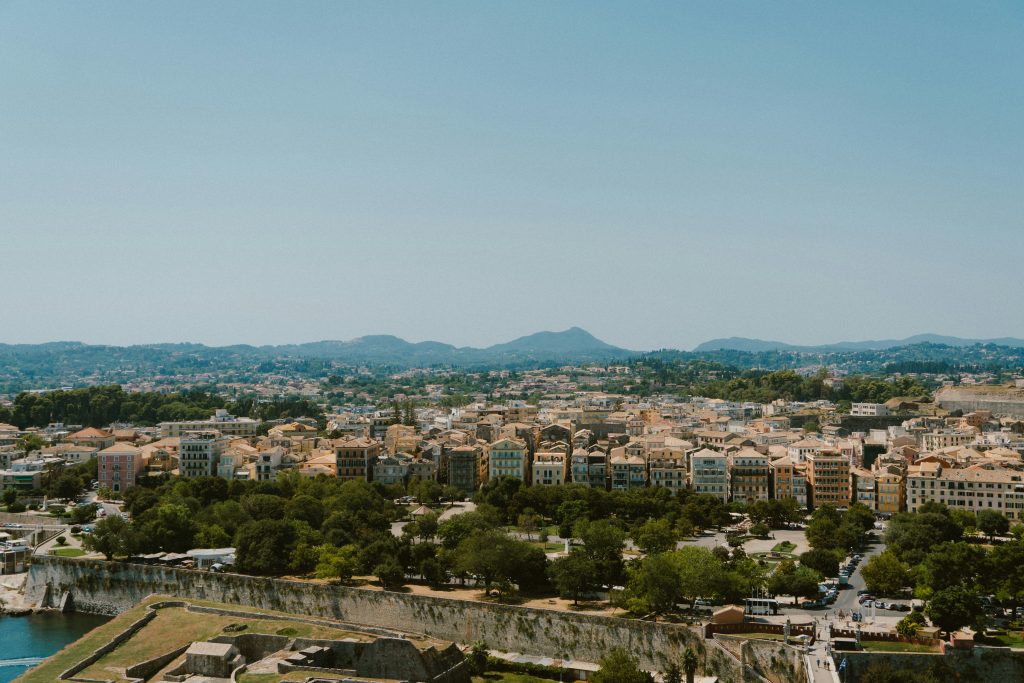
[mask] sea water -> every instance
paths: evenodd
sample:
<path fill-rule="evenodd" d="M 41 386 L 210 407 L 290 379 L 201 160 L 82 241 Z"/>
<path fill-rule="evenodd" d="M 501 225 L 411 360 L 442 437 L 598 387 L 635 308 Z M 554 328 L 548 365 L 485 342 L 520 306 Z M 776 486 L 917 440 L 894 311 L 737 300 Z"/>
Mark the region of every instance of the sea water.
<path fill-rule="evenodd" d="M 84 614 L 63 614 L 56 612 L 43 612 L 26 616 L 0 616 L 0 683 L 8 683 L 45 658 L 55 653 L 68 644 L 78 639 L 88 631 L 108 621 L 109 617 Z"/>

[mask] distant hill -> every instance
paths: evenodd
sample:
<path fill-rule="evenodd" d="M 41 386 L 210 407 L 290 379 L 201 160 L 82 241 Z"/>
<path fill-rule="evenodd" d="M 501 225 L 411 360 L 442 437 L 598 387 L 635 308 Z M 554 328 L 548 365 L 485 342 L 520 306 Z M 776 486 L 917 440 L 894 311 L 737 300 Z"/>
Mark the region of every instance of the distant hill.
<path fill-rule="evenodd" d="M 44 344 L 0 345 L 0 380 L 17 378 L 59 376 L 94 376 L 118 378 L 108 373 L 131 371 L 141 374 L 180 374 L 286 360 L 331 361 L 354 365 L 412 367 L 447 365 L 462 367 L 502 367 L 535 366 L 540 364 L 619 361 L 639 354 L 603 342 L 584 330 L 576 327 L 560 332 L 541 332 L 485 348 L 460 347 L 436 341 L 412 342 L 390 335 L 369 335 L 346 341 L 330 340 L 298 344 L 267 346 L 240 345 L 213 347 L 192 343 L 175 343 L 125 346 L 88 345 L 78 342 L 56 342 Z"/>
<path fill-rule="evenodd" d="M 992 344 L 1013 348 L 1024 348 L 1024 340 L 1010 337 L 987 339 L 970 339 L 933 334 L 919 334 L 904 339 L 872 340 L 855 342 L 847 341 L 824 345 L 796 345 L 780 342 L 738 337 L 734 337 L 710 340 L 697 346 L 694 352 L 706 352 L 722 350 L 730 350 L 750 352 L 780 351 L 807 352 L 865 351 L 882 350 L 925 343 L 938 344 L 955 347 L 965 347 L 980 344 Z"/>

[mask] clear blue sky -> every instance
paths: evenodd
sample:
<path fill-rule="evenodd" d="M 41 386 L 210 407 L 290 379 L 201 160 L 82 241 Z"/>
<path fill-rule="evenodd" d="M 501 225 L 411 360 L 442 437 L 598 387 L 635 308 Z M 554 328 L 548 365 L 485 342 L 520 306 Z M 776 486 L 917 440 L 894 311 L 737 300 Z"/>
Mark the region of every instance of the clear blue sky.
<path fill-rule="evenodd" d="M 965 336 L 1024 335 L 1024 5 L 1020 2 L 301 2 L 0 2 L 0 341 L 282 343 L 386 333 L 481 346 L 539 330 L 582 326 L 609 342 L 632 348 L 690 347 L 710 337 L 738 335 L 811 343 L 935 332 Z"/>

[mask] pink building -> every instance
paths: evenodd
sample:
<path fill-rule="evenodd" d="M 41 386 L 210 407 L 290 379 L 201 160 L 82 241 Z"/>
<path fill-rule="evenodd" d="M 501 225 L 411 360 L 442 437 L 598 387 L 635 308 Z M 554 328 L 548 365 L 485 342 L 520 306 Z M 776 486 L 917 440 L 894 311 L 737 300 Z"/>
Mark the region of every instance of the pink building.
<path fill-rule="evenodd" d="M 143 467 L 143 462 L 141 450 L 127 443 L 118 443 L 99 452 L 97 457 L 98 461 L 98 480 L 101 487 L 105 487 L 114 492 L 121 492 L 134 485 Z"/>

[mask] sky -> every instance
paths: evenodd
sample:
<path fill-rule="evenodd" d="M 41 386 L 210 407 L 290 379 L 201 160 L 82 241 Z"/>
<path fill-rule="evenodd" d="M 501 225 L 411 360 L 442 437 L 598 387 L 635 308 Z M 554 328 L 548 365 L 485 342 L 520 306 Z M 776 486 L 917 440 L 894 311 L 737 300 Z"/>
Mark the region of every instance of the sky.
<path fill-rule="evenodd" d="M 178 342 L 271 344 L 383 334 L 481 347 L 540 330 L 581 326 L 605 341 L 632 349 L 688 348 L 713 337 L 744 336 L 812 344 L 933 332 L 970 337 L 1024 336 L 1024 4 L 1017 2 L 310 2 L 0 2 L 0 343 L 70 340 L 115 344 Z"/>

